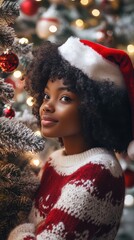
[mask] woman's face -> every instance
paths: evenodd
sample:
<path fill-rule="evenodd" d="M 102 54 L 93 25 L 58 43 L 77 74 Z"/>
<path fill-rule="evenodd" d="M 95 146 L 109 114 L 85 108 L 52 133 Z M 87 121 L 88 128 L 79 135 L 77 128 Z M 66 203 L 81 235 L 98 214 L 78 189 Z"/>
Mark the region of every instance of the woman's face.
<path fill-rule="evenodd" d="M 40 108 L 41 130 L 43 136 L 48 137 L 59 137 L 63 139 L 67 137 L 81 137 L 81 127 L 79 114 L 78 110 L 79 104 L 79 100 L 77 95 L 70 91 L 69 90 L 67 86 L 63 84 L 63 80 L 57 80 L 53 82 L 49 80 L 44 90 L 44 99 L 42 104 Z"/>

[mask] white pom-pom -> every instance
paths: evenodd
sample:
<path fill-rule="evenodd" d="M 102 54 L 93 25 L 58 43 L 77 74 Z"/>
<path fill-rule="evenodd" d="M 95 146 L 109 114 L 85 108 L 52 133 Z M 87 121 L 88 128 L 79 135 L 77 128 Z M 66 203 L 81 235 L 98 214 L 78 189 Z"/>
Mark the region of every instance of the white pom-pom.
<path fill-rule="evenodd" d="M 132 161 L 133 160 L 134 160 L 134 140 L 130 142 L 127 150 L 128 155 Z"/>

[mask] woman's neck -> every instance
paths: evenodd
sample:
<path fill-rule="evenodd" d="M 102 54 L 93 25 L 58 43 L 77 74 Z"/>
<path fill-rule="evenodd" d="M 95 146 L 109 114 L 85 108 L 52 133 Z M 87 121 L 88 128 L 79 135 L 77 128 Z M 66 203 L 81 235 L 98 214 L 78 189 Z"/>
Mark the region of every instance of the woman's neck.
<path fill-rule="evenodd" d="M 77 136 L 72 138 L 68 137 L 70 138 L 67 137 L 62 139 L 63 141 L 64 146 L 66 155 L 72 155 L 84 152 L 85 151 L 91 149 L 88 147 L 87 146 L 83 138 L 84 137 L 78 138 Z"/>

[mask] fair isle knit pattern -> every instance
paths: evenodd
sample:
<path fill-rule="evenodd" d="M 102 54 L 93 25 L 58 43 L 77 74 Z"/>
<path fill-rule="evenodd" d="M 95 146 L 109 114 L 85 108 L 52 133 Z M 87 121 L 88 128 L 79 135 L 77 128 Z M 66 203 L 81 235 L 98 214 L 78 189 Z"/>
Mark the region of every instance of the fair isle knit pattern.
<path fill-rule="evenodd" d="M 95 148 L 79 154 L 66 156 L 63 148 L 51 154 L 44 168 L 40 187 L 33 205 L 29 218 L 29 223 L 18 226 L 10 233 L 8 240 L 114 240 L 118 230 L 124 202 L 124 180 L 121 167 L 118 161 L 113 153 L 101 148 Z"/>

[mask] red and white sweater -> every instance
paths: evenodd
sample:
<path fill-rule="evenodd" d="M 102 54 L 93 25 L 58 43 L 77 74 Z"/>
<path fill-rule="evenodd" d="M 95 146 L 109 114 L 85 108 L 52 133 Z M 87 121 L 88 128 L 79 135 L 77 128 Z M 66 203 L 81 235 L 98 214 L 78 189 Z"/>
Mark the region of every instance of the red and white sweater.
<path fill-rule="evenodd" d="M 123 208 L 124 198 L 124 180 L 121 167 L 114 154 L 104 149 L 99 148 L 95 148 L 79 154 L 66 156 L 63 149 L 58 150 L 51 155 L 46 163 L 42 177 L 41 184 L 32 208 L 29 218 L 29 222 L 18 226 L 10 234 L 8 240 L 86 240 L 114 240 L 118 229 Z"/>

